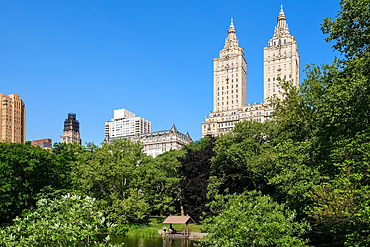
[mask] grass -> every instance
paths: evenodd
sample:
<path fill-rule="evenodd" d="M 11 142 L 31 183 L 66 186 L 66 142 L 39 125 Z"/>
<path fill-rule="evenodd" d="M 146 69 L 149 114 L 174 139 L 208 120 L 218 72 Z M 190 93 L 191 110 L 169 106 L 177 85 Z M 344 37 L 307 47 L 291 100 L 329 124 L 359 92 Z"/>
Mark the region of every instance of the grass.
<path fill-rule="evenodd" d="M 126 231 L 125 235 L 136 236 L 147 236 L 151 237 L 158 236 L 158 230 L 152 228 L 147 226 L 131 225 L 130 225 L 127 232 Z"/>
<path fill-rule="evenodd" d="M 158 230 L 156 231 L 164 229 L 163 228 L 163 221 L 167 218 L 165 217 L 160 217 L 156 218 L 150 218 L 149 225 L 149 227 Z M 203 225 L 200 224 L 190 223 L 189 226 L 191 232 L 202 232 Z M 177 231 L 179 232 L 184 230 L 186 227 L 186 225 L 184 224 L 173 224 L 173 228 Z M 166 224 L 166 228 L 168 229 L 169 228 L 169 224 Z"/>

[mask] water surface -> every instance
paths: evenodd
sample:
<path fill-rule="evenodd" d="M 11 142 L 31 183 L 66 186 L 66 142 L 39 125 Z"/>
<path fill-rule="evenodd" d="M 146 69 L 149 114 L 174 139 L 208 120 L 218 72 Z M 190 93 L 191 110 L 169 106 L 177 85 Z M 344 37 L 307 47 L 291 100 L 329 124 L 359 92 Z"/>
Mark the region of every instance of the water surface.
<path fill-rule="evenodd" d="M 124 246 L 127 247 L 194 247 L 193 243 L 198 242 L 194 240 L 190 240 L 186 238 L 177 238 L 155 237 L 146 237 L 124 236 L 114 236 L 110 238 L 113 240 L 111 241 L 116 243 L 120 243 L 124 242 Z"/>

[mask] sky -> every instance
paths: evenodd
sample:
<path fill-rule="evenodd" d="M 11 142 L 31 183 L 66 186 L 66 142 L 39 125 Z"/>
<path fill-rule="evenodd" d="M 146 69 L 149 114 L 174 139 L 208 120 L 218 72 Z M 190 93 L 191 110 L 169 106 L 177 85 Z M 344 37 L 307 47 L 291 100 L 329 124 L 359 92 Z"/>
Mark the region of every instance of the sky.
<path fill-rule="evenodd" d="M 114 109 L 124 108 L 152 122 L 152 132 L 170 129 L 174 123 L 177 129 L 184 134 L 188 132 L 194 141 L 201 139 L 201 123 L 213 108 L 213 59 L 218 57 L 219 51 L 223 48 L 231 18 L 233 18 L 239 44 L 244 50 L 247 66 L 247 103 L 258 103 L 263 101 L 263 49 L 273 35 L 281 3 L 283 5 L 291 35 L 295 36 L 299 46 L 300 64 L 300 83 L 306 78 L 303 70 L 307 64 L 331 63 L 335 56 L 341 56 L 331 48 L 334 43 L 327 43 L 320 29 L 320 25 L 326 17 L 334 18 L 340 9 L 339 0 L 284 0 L 203 1 L 199 0 L 175 1 L 137 1 L 52 0 L 38 1 L 0 0 L 0 93 L 19 95 L 26 105 L 26 140 L 30 141 L 39 139 L 50 138 L 55 142 L 59 142 L 68 113 L 76 113 L 79 122 L 82 142 L 93 142 L 98 145 L 104 140 L 104 124 L 112 118 Z"/>

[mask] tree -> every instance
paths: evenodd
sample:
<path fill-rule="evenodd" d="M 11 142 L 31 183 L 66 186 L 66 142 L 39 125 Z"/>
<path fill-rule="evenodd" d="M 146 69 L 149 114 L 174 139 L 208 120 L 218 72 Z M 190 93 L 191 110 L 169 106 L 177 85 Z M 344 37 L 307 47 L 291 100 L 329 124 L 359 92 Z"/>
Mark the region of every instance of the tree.
<path fill-rule="evenodd" d="M 236 195 L 236 194 L 229 197 L 226 203 L 222 202 L 223 208 L 219 215 L 208 218 L 205 222 L 205 228 L 209 234 L 203 240 L 200 245 L 205 247 L 207 246 L 218 247 L 249 246 L 253 247 L 272 246 L 306 246 L 308 241 L 303 239 L 302 235 L 309 229 L 309 225 L 305 222 L 297 222 L 295 219 L 295 212 L 288 209 L 283 205 L 280 205 L 272 200 L 269 196 L 262 196 L 260 192 L 252 191 Z"/>
<path fill-rule="evenodd" d="M 57 155 L 46 150 L 26 144 L 12 143 L 0 143 L 0 220 L 1 224 L 9 224 L 14 217 L 21 215 L 22 211 L 34 207 L 38 198 L 38 194 L 44 187 L 48 186 L 56 190 L 64 189 L 68 189 L 70 180 L 69 175 L 70 167 L 70 163 L 61 163 Z"/>
<path fill-rule="evenodd" d="M 326 41 L 337 41 L 333 48 L 343 53 L 347 59 L 352 59 L 355 57 L 361 56 L 368 52 L 370 41 L 370 0 L 343 0 L 340 2 L 341 8 L 335 20 L 328 18 L 325 19 L 321 29 L 324 34 L 330 34 Z"/>
<path fill-rule="evenodd" d="M 142 145 L 126 139 L 114 140 L 111 144 L 103 143 L 101 148 L 89 143 L 86 152 L 79 154 L 72 171 L 72 176 L 77 188 L 82 192 L 97 199 L 97 206 L 107 217 L 110 221 L 121 224 L 138 221 L 144 219 L 149 213 L 149 205 L 143 193 L 143 188 L 139 186 L 140 176 L 139 167 L 148 162 L 149 158 L 142 151 Z"/>
<path fill-rule="evenodd" d="M 191 148 L 185 146 L 186 153 L 184 157 L 180 157 L 178 158 L 181 163 L 181 167 L 180 170 L 183 177 L 181 183 L 181 205 L 183 206 L 185 214 L 189 214 L 196 222 L 199 222 L 204 213 L 209 211 L 206 205 L 209 201 L 207 198 L 207 189 L 209 181 L 211 161 L 211 158 L 215 156 L 213 150 L 215 139 L 206 137 L 199 142 L 191 145 Z"/>
<path fill-rule="evenodd" d="M 227 134 L 220 136 L 217 140 L 214 147 L 215 157 L 212 158 L 211 171 L 211 176 L 216 176 L 221 183 L 218 189 L 221 194 L 230 193 L 241 193 L 246 190 L 263 190 L 267 184 L 267 181 L 261 171 L 261 165 L 264 163 L 265 168 L 271 157 L 268 153 L 268 148 L 270 145 L 269 138 L 270 138 L 269 134 L 270 123 L 265 123 L 246 121 L 237 123 L 234 129 Z"/>
<path fill-rule="evenodd" d="M 177 159 L 185 155 L 185 150 L 170 150 L 143 164 L 138 169 L 139 174 L 137 184 L 142 190 L 145 200 L 150 206 L 150 210 L 151 214 L 163 215 L 174 214 L 180 211 L 180 179 L 181 181 L 180 168 L 181 164 Z"/>

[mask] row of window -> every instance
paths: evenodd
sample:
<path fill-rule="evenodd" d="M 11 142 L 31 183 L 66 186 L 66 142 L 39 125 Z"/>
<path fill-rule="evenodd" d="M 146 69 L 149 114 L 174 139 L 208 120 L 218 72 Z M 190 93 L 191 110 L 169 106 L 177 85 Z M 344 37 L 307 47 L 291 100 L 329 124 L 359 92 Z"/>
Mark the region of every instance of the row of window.
<path fill-rule="evenodd" d="M 287 79 L 287 77 L 288 76 L 284 75 L 283 79 Z M 273 77 L 272 80 L 273 81 L 275 81 L 275 78 L 277 81 L 277 78 Z M 291 79 L 291 75 L 289 75 L 289 79 Z M 268 78 L 268 82 L 270 82 L 270 78 Z"/>
<path fill-rule="evenodd" d="M 234 102 L 232 99 L 231 104 L 234 104 Z M 236 100 L 235 103 L 238 104 L 238 100 Z M 228 105 L 228 101 L 226 101 L 226 105 Z M 222 103 L 223 106 L 224 104 L 224 102 L 220 102 Z M 218 104 L 219 107 L 220 105 L 220 103 L 216 103 Z"/>

